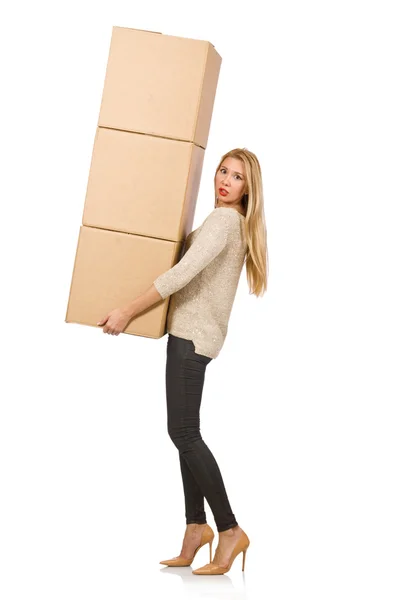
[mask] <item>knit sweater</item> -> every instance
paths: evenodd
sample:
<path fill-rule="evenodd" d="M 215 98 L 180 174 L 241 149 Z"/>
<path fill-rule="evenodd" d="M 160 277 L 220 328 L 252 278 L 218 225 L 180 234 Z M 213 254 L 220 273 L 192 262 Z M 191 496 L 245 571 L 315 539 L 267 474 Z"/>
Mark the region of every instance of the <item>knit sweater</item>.
<path fill-rule="evenodd" d="M 245 217 L 233 208 L 219 207 L 213 210 L 199 227 L 191 232 L 186 238 L 184 255 L 173 267 L 156 278 L 153 283 L 163 299 L 171 295 L 167 317 L 167 332 L 179 337 L 193 341 L 196 353 L 213 358 L 218 356 L 226 338 L 229 319 L 245 257 L 247 246 L 245 232 Z"/>

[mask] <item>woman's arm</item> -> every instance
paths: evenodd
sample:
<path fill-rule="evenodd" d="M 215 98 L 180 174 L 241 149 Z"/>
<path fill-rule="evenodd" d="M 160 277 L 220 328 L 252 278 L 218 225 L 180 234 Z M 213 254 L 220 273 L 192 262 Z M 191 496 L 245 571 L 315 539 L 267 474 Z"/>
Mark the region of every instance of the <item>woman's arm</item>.
<path fill-rule="evenodd" d="M 136 298 L 129 304 L 112 310 L 97 323 L 98 326 L 103 326 L 103 332 L 114 335 L 119 335 L 126 327 L 131 319 L 135 317 L 147 308 L 158 302 L 162 298 L 153 284 L 145 292 Z"/>
<path fill-rule="evenodd" d="M 123 307 L 115 309 L 106 315 L 97 325 L 105 325 L 104 332 L 118 335 L 127 326 L 128 322 L 146 309 L 174 293 L 186 285 L 216 257 L 226 246 L 229 228 L 230 209 L 223 211 L 215 209 L 204 222 L 195 240 L 179 262 L 167 271 L 160 275 L 145 292 Z"/>
<path fill-rule="evenodd" d="M 150 307 L 163 299 L 157 290 L 153 283 L 144 293 L 135 298 L 132 302 L 127 305 L 123 309 L 127 315 L 131 318 L 135 317 L 146 309 Z"/>
<path fill-rule="evenodd" d="M 215 258 L 226 247 L 229 230 L 229 219 L 232 218 L 230 208 L 224 211 L 215 208 L 205 220 L 192 244 L 179 262 L 170 269 L 156 278 L 154 284 L 163 300 L 185 286 Z"/>

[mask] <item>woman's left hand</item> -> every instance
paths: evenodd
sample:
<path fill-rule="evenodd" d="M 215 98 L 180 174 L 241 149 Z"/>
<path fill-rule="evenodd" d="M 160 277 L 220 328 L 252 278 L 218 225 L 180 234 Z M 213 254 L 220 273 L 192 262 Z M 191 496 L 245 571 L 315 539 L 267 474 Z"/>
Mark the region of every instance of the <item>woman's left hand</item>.
<path fill-rule="evenodd" d="M 121 308 L 116 308 L 108 313 L 104 318 L 96 324 L 100 326 L 105 325 L 103 329 L 103 333 L 108 333 L 114 335 L 119 335 L 125 328 L 133 316 L 125 310 Z"/>

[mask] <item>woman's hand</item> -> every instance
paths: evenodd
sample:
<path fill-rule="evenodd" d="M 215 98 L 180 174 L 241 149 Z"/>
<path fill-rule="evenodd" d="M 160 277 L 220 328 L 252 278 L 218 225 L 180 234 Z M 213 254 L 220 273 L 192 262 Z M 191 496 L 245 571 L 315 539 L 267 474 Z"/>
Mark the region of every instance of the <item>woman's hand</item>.
<path fill-rule="evenodd" d="M 103 329 L 103 333 L 108 333 L 114 335 L 119 335 L 125 328 L 133 316 L 130 312 L 124 309 L 120 308 L 116 308 L 108 313 L 104 318 L 96 324 L 100 326 L 105 325 Z"/>
<path fill-rule="evenodd" d="M 105 325 L 103 332 L 117 335 L 123 331 L 130 320 L 137 317 L 140 313 L 163 299 L 153 283 L 144 293 L 140 295 L 131 302 L 119 308 L 113 310 L 106 315 L 97 325 Z"/>

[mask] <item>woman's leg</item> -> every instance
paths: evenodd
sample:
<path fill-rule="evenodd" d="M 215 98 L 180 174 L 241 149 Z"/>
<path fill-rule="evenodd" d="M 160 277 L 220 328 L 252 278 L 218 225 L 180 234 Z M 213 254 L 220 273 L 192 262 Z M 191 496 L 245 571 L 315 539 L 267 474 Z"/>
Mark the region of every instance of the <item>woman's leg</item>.
<path fill-rule="evenodd" d="M 168 432 L 174 444 L 178 448 L 185 496 L 186 516 L 186 523 L 205 523 L 204 501 L 205 497 L 213 513 L 218 532 L 224 531 L 238 524 L 231 509 L 220 470 L 213 455 L 201 437 L 200 428 L 200 408 L 206 367 L 212 359 L 196 353 L 193 342 L 169 334 L 167 346 L 166 385 L 167 405 L 167 420 Z"/>
<path fill-rule="evenodd" d="M 186 524 L 190 524 L 194 523 L 203 524 L 207 523 L 204 505 L 204 497 L 199 486 L 196 481 L 194 476 L 189 467 L 181 452 L 179 452 L 179 458 L 182 477 L 185 501 L 185 508 Z"/>

